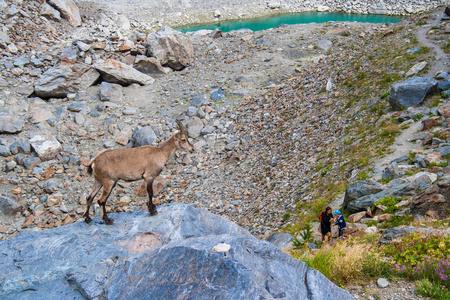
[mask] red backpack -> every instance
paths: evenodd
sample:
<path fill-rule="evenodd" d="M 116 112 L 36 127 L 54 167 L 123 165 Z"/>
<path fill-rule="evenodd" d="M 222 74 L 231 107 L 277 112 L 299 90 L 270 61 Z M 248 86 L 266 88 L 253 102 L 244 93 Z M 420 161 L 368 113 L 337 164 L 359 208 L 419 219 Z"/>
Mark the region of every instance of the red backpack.
<path fill-rule="evenodd" d="M 319 218 L 319 222 L 322 222 L 322 216 L 324 212 L 323 210 L 321 213 L 320 211 Z"/>

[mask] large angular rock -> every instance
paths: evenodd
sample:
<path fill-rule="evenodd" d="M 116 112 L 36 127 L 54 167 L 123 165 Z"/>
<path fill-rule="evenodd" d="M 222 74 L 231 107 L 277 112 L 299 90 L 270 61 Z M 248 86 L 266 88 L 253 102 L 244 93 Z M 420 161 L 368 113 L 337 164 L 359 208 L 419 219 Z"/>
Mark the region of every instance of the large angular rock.
<path fill-rule="evenodd" d="M 450 179 L 441 179 L 434 184 L 425 189 L 424 191 L 417 195 L 412 199 L 411 212 L 413 214 L 417 214 L 422 216 L 429 215 L 434 217 L 445 218 L 449 217 L 450 211 Z"/>
<path fill-rule="evenodd" d="M 413 106 L 418 106 L 424 101 L 426 96 L 431 93 L 436 92 L 438 87 L 438 81 L 430 77 L 413 77 L 407 80 L 396 84 L 391 87 L 390 97 L 389 102 L 393 109 L 398 110 L 404 109 Z"/>
<path fill-rule="evenodd" d="M 388 229 L 382 233 L 381 238 L 380 236 L 379 244 L 389 244 L 396 243 L 398 242 L 400 238 L 410 235 L 412 233 L 417 233 L 428 234 L 433 233 L 433 230 L 426 228 L 410 226 L 401 226 L 397 227 Z"/>
<path fill-rule="evenodd" d="M 50 68 L 39 77 L 35 84 L 35 94 L 40 97 L 46 98 L 55 97 L 66 97 L 67 94 L 74 93 L 85 90 L 96 82 L 100 75 L 96 70 L 85 64 L 76 62 L 75 63 L 67 62 L 62 62 L 59 66 Z"/>
<path fill-rule="evenodd" d="M 159 61 L 161 65 L 166 66 L 166 65 L 175 70 L 180 70 L 193 64 L 194 49 L 190 38 L 186 35 L 167 26 L 165 26 L 162 30 L 148 35 L 145 44 L 148 48 L 148 55 L 155 57 Z"/>
<path fill-rule="evenodd" d="M 346 190 L 343 205 L 343 209 L 347 209 L 347 207 L 350 203 L 359 198 L 370 195 L 379 193 L 388 189 L 383 185 L 374 180 L 370 179 L 368 180 L 358 181 L 348 186 Z"/>
<path fill-rule="evenodd" d="M 14 238 L 0 242 L 1 255 L 0 260 L 3 270 L 0 276 L 0 298 L 7 299 L 208 299 L 354 299 L 348 292 L 334 285 L 320 273 L 286 254 L 268 242 L 256 239 L 247 231 L 226 219 L 188 205 L 173 203 L 159 207 L 159 215 L 150 217 L 146 211 L 137 211 L 130 213 L 110 214 L 116 223 L 111 226 L 99 224 L 99 218 L 94 219 L 90 226 L 81 222 L 45 231 L 22 233 Z"/>
<path fill-rule="evenodd" d="M 18 133 L 22 131 L 25 123 L 24 119 L 16 115 L 11 114 L 3 112 L 0 112 L 0 133 Z"/>
<path fill-rule="evenodd" d="M 59 21 L 61 19 L 60 12 L 48 4 L 47 3 L 43 3 L 41 6 L 40 13 L 41 15 L 46 17 L 50 19 L 55 21 Z"/>
<path fill-rule="evenodd" d="M 141 85 L 145 85 L 150 84 L 154 82 L 153 78 L 141 72 L 126 64 L 116 60 L 110 59 L 104 60 L 98 60 L 94 63 L 93 67 L 99 71 L 101 75 L 103 80 L 112 83 L 116 83 L 126 85 L 137 83 Z"/>
<path fill-rule="evenodd" d="M 78 7 L 74 1 L 70 0 L 49 0 L 48 3 L 52 6 L 56 8 L 61 14 L 71 25 L 76 26 L 81 26 L 81 18 Z"/>
<path fill-rule="evenodd" d="M 388 191 L 382 191 L 380 192 L 375 194 L 367 195 L 364 196 L 356 199 L 350 202 L 346 208 L 347 209 L 348 209 L 350 213 L 354 213 L 364 211 L 366 211 L 368 207 L 372 207 L 378 200 L 390 195 Z"/>
<path fill-rule="evenodd" d="M 48 135 L 38 134 L 30 139 L 30 143 L 33 148 L 36 152 L 41 160 L 44 161 L 49 160 L 55 158 L 58 153 L 62 150 L 61 144 L 58 142 L 54 136 Z"/>
<path fill-rule="evenodd" d="M 135 60 L 134 64 L 134 68 L 143 73 L 146 74 L 153 76 L 161 76 L 167 74 L 170 69 L 162 67 L 160 63 L 156 58 L 152 57 L 147 57 L 143 55 L 138 55 Z"/>

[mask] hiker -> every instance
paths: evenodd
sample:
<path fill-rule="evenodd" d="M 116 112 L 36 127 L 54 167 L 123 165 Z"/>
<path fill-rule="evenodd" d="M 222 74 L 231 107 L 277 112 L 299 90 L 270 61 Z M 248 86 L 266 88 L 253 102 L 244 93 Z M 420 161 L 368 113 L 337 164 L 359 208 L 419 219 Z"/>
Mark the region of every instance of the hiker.
<path fill-rule="evenodd" d="M 338 225 L 338 229 L 339 233 L 338 232 L 338 237 L 340 237 L 342 236 L 344 231 L 346 228 L 346 223 L 344 217 L 341 212 L 342 211 L 338 210 L 333 214 L 336 215 L 336 221 L 335 225 Z"/>
<path fill-rule="evenodd" d="M 332 212 L 331 207 L 326 207 L 325 211 L 322 211 L 319 216 L 321 233 L 322 233 L 322 242 L 325 241 L 325 236 L 328 235 L 328 239 L 330 242 L 331 238 L 331 221 L 334 221 Z"/>

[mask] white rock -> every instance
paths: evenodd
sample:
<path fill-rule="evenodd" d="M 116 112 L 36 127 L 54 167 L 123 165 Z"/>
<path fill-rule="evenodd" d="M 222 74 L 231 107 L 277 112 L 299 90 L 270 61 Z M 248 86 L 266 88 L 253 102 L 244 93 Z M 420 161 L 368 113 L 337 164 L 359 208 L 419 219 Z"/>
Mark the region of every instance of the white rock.
<path fill-rule="evenodd" d="M 230 250 L 231 246 L 231 245 L 224 243 L 220 243 L 216 245 L 212 248 L 213 253 L 214 252 L 228 252 Z"/>
<path fill-rule="evenodd" d="M 33 148 L 36 152 L 42 161 L 53 159 L 62 149 L 61 144 L 57 141 L 55 137 L 51 135 L 46 135 L 38 134 L 30 139 L 30 143 Z"/>
<path fill-rule="evenodd" d="M 214 12 L 214 18 L 218 18 L 221 17 L 222 14 L 220 10 L 216 9 Z"/>
<path fill-rule="evenodd" d="M 12 53 L 12 54 L 16 54 L 18 51 L 18 49 L 14 43 L 12 43 L 7 46 L 6 51 Z"/>
<path fill-rule="evenodd" d="M 268 2 L 267 6 L 272 9 L 275 9 L 280 8 L 281 4 L 280 2 L 276 1 L 271 1 L 269 2 Z"/>
<path fill-rule="evenodd" d="M 384 278 L 379 278 L 377 281 L 377 285 L 381 288 L 385 288 L 389 286 L 389 282 Z"/>
<path fill-rule="evenodd" d="M 427 64 L 427 62 L 425 61 L 418 63 L 413 66 L 405 75 L 406 77 L 417 74 L 419 72 L 424 69 Z"/>
<path fill-rule="evenodd" d="M 318 5 L 317 10 L 319 12 L 325 12 L 329 10 L 330 9 L 329 6 L 322 5 Z"/>
<path fill-rule="evenodd" d="M 372 234 L 377 232 L 378 230 L 379 229 L 375 226 L 371 226 L 364 230 L 364 233 L 368 234 Z"/>
<path fill-rule="evenodd" d="M 128 18 L 123 15 L 119 15 L 117 19 L 117 25 L 120 29 L 125 30 L 129 30 L 131 29 L 131 25 L 129 20 L 128 19 Z"/>

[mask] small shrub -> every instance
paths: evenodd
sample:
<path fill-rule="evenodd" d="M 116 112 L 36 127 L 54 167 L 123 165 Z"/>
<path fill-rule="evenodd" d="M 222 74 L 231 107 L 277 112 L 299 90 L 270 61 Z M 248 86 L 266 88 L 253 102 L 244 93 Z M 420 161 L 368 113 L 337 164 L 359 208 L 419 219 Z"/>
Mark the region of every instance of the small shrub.
<path fill-rule="evenodd" d="M 400 127 L 396 124 L 391 124 L 387 126 L 381 133 L 382 136 L 394 136 L 400 132 Z"/>
<path fill-rule="evenodd" d="M 395 205 L 399 203 L 401 200 L 401 199 L 397 197 L 393 197 L 387 196 L 385 197 L 380 199 L 376 202 L 372 208 L 374 210 L 376 205 L 383 205 L 387 207 L 387 209 L 383 212 L 386 213 L 391 213 L 391 214 L 399 210 Z"/>
<path fill-rule="evenodd" d="M 382 223 L 381 228 L 386 229 L 397 227 L 403 225 L 408 225 L 412 222 L 413 218 L 411 215 L 408 215 L 403 217 L 399 216 L 392 216 L 394 217 L 390 220 Z"/>
<path fill-rule="evenodd" d="M 283 215 L 282 218 L 285 222 L 286 221 L 290 218 L 291 214 L 289 213 L 287 213 Z"/>
<path fill-rule="evenodd" d="M 390 95 L 390 90 L 387 90 L 381 94 L 381 97 L 382 99 L 385 98 Z"/>

